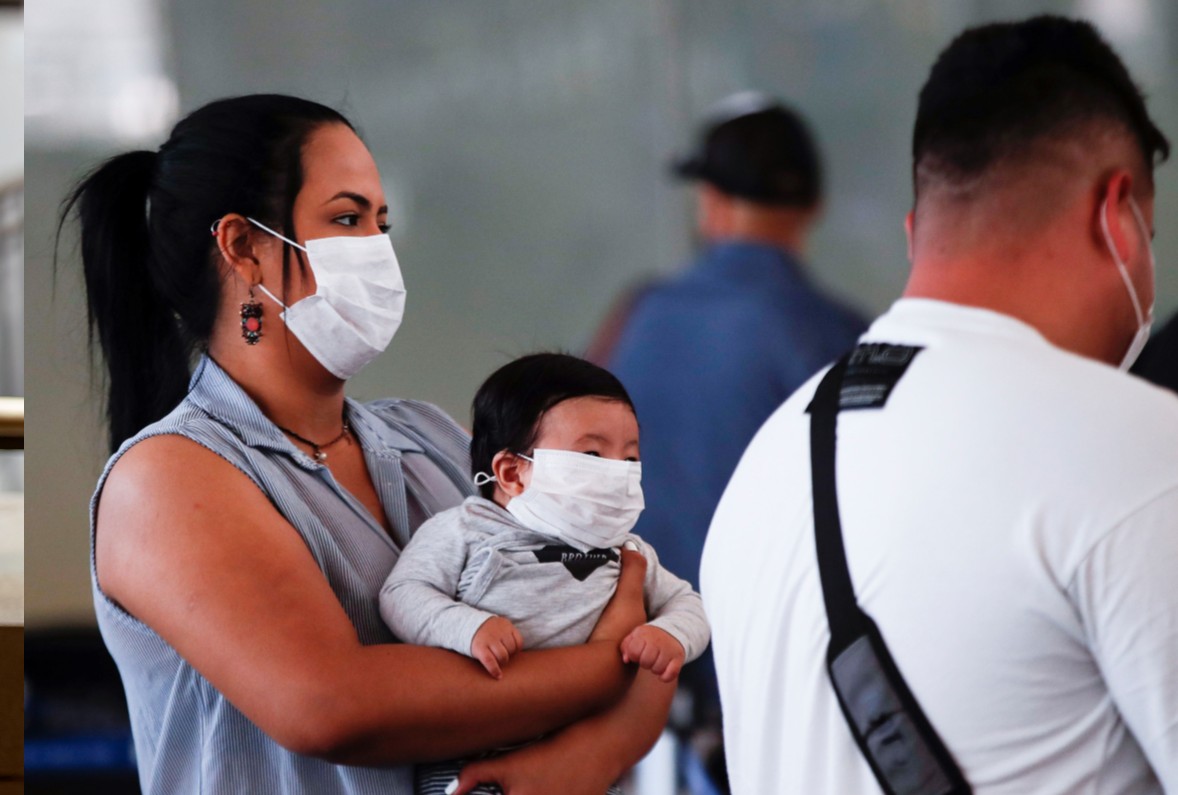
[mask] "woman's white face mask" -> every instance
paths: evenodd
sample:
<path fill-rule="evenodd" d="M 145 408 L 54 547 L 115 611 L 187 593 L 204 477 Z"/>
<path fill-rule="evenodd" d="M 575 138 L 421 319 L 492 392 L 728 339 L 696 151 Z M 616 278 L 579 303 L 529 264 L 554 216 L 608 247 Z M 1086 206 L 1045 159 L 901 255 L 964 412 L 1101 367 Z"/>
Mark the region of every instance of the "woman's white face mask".
<path fill-rule="evenodd" d="M 532 458 L 520 456 L 533 463 L 530 483 L 521 494 L 508 502 L 506 508 L 522 525 L 536 532 L 559 538 L 583 551 L 620 546 L 644 509 L 640 462 L 612 460 L 566 450 L 536 449 Z"/>
<path fill-rule="evenodd" d="M 323 367 L 340 379 L 349 379 L 386 349 L 399 327 L 403 317 L 406 293 L 399 265 L 389 237 L 384 234 L 361 237 L 342 236 L 309 240 L 302 246 L 251 218 L 246 218 L 250 223 L 306 253 L 316 284 L 315 293 L 287 306 L 261 283 L 258 288 L 284 310 L 280 315 L 286 326 Z"/>

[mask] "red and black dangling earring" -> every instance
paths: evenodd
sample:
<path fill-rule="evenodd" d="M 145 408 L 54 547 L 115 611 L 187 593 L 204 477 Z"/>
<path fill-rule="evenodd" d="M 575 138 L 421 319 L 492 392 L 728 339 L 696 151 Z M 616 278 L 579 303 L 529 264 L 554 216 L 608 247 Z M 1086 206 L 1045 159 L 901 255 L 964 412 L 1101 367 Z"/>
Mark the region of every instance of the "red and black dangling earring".
<path fill-rule="evenodd" d="M 255 300 L 252 286 L 249 292 L 250 301 L 241 304 L 241 321 L 242 335 L 247 344 L 256 345 L 262 335 L 262 317 L 263 311 L 261 302 Z"/>

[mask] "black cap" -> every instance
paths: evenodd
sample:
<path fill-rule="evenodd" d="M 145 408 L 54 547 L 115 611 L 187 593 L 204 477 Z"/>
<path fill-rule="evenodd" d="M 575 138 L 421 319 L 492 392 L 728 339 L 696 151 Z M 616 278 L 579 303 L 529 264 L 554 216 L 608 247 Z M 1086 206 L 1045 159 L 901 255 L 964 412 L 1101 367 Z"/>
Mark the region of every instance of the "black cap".
<path fill-rule="evenodd" d="M 821 195 L 821 178 L 819 156 L 809 131 L 800 117 L 781 103 L 756 94 L 743 93 L 724 100 L 704 125 L 695 152 L 673 163 L 672 171 L 681 178 L 708 182 L 725 193 L 759 203 L 776 205 L 813 206 Z"/>

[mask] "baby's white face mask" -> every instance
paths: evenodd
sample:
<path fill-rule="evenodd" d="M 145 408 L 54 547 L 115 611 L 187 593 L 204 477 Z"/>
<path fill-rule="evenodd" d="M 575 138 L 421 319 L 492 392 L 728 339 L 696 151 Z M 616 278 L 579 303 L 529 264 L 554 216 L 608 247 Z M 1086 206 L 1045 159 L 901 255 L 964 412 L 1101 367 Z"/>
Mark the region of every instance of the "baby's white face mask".
<path fill-rule="evenodd" d="M 525 491 L 507 503 L 506 508 L 520 523 L 531 530 L 558 538 L 582 550 L 619 547 L 636 522 L 645 505 L 641 485 L 641 463 L 607 459 L 571 451 L 536 449 L 532 458 L 520 456 L 533 463 L 530 482 Z"/>

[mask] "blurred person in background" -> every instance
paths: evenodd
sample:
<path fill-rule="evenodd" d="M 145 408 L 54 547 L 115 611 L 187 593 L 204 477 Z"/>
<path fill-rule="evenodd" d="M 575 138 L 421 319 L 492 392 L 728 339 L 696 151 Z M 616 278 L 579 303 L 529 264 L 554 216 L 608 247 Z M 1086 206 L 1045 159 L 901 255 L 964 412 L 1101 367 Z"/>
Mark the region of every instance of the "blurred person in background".
<path fill-rule="evenodd" d="M 664 723 L 674 687 L 623 664 L 617 644 L 646 618 L 642 606 L 643 558 L 626 551 L 616 594 L 586 645 L 521 653 L 499 681 L 485 675 L 477 663 L 448 651 L 400 644 L 379 618 L 376 595 L 402 549 L 421 522 L 472 494 L 468 435 L 438 408 L 417 401 L 383 400 L 362 404 L 345 397 L 345 382 L 385 349 L 400 324 L 406 291 L 387 232 L 388 208 L 374 160 L 346 118 L 322 105 L 283 95 L 253 95 L 211 102 L 180 121 L 160 149 L 116 155 L 87 176 L 65 202 L 61 223 L 76 210 L 91 326 L 105 363 L 111 457 L 92 501 L 92 592 L 100 630 L 124 680 L 143 792 L 157 794 L 220 792 L 411 794 L 413 762 L 448 758 L 545 735 L 545 740 L 495 760 L 495 780 L 514 795 L 600 794 L 654 743 Z"/>
<path fill-rule="evenodd" d="M 635 530 L 657 547 L 669 568 L 696 584 L 707 525 L 738 459 L 760 425 L 807 378 L 853 344 L 866 325 L 858 314 L 814 286 L 803 263 L 809 236 L 820 214 L 823 194 L 819 151 L 799 114 L 764 95 L 746 91 L 722 101 L 703 125 L 694 153 L 675 162 L 674 173 L 695 184 L 696 229 L 701 249 L 690 269 L 638 291 L 615 329 L 603 329 L 602 339 L 617 339 L 607 351 L 599 344 L 589 353 L 618 376 L 629 392 L 642 419 L 644 479 L 648 505 Z M 697 697 L 696 712 L 704 722 L 718 722 L 718 703 L 710 654 L 685 669 L 681 679 Z"/>
<path fill-rule="evenodd" d="M 1125 373 L 1148 336 L 1154 293 L 1154 168 L 1171 149 L 1121 60 L 1090 24 L 1054 16 L 967 29 L 939 55 L 920 94 L 912 145 L 915 203 L 906 220 L 912 269 L 903 297 L 870 328 L 846 366 L 847 387 L 827 386 L 837 424 L 837 457 L 826 458 L 835 477 L 847 568 L 860 609 L 874 619 L 907 685 L 975 793 L 1127 795 L 1178 791 L 1178 402 L 1172 394 Z M 845 719 L 828 670 L 828 566 L 819 574 L 815 521 L 831 516 L 815 497 L 833 492 L 812 474 L 810 405 L 817 376 L 768 419 L 740 461 L 711 525 L 702 565 L 702 591 L 713 634 L 734 793 L 873 793 L 881 790 Z"/>

